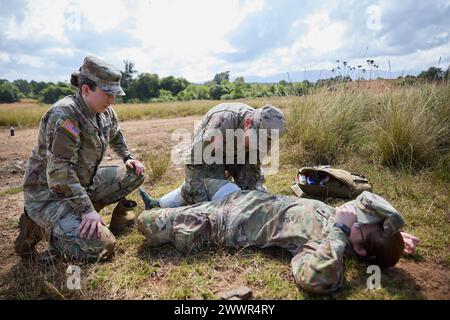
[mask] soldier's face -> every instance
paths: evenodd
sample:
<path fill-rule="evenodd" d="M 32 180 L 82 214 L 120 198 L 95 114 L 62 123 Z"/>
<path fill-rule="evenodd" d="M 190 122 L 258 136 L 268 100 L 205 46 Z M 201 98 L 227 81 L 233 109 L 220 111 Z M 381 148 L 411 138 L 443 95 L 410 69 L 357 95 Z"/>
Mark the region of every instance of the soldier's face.
<path fill-rule="evenodd" d="M 94 90 L 90 90 L 86 85 L 87 91 L 83 86 L 83 97 L 85 101 L 88 106 L 93 112 L 100 113 L 104 112 L 110 106 L 115 103 L 115 96 L 107 93 L 102 90 L 97 86 Z"/>
<path fill-rule="evenodd" d="M 373 233 L 380 231 L 381 227 L 377 224 L 364 224 L 354 223 L 351 229 L 351 234 L 350 232 L 349 240 L 354 250 L 358 255 L 366 257 L 367 253 L 364 247 L 364 243 L 368 236 Z"/>

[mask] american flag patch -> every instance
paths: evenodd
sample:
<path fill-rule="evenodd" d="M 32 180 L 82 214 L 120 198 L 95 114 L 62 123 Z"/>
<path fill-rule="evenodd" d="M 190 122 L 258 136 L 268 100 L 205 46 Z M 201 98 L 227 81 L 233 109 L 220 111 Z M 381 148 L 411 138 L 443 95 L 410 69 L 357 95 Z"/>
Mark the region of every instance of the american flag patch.
<path fill-rule="evenodd" d="M 70 134 L 75 138 L 76 138 L 79 136 L 80 132 L 80 130 L 71 120 L 67 119 L 63 122 L 63 123 L 61 127 L 63 128 Z"/>

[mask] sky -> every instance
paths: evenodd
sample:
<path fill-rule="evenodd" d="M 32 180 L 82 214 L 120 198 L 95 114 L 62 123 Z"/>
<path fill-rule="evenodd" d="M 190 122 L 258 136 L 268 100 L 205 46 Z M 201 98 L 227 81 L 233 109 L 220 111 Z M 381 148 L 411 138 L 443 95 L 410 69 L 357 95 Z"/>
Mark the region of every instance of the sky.
<path fill-rule="evenodd" d="M 266 79 L 274 75 L 319 70 L 330 70 L 338 65 L 337 60 L 370 69 L 365 60 L 374 59 L 380 70 L 389 70 L 397 74 L 412 74 L 434 65 L 446 69 L 450 64 L 450 0 L 326 0 L 322 1 L 294 0 L 56 0 L 0 0 L 0 79 L 21 79 L 43 81 L 68 81 L 71 73 L 79 68 L 85 56 L 96 55 L 122 69 L 124 59 L 133 61 L 138 72 L 156 73 L 161 77 L 172 75 L 198 83 L 211 80 L 217 72 L 230 71 L 232 79 L 239 76 Z"/>

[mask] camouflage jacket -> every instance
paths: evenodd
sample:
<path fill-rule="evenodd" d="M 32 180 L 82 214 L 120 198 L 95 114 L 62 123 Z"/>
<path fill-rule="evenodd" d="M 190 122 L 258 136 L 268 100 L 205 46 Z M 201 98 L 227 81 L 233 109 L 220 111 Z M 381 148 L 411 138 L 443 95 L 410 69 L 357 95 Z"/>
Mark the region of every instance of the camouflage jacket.
<path fill-rule="evenodd" d="M 342 230 L 334 226 L 335 209 L 319 201 L 288 196 L 273 195 L 258 191 L 238 191 L 225 198 L 187 207 L 158 209 L 143 212 L 138 219 L 139 229 L 147 236 L 150 245 L 160 245 L 171 241 L 179 251 L 186 253 L 199 251 L 212 244 L 235 248 L 253 246 L 261 248 L 272 247 L 280 247 L 288 250 L 293 256 L 291 263 L 293 276 L 298 286 L 312 293 L 329 293 L 338 289 L 343 284 L 344 253 L 351 253 L 348 237 Z"/>
<path fill-rule="evenodd" d="M 41 201 L 70 200 L 76 213 L 83 214 L 95 210 L 88 195 L 88 190 L 93 180 L 108 145 L 123 159 L 130 155 L 127 145 L 118 125 L 118 119 L 111 106 L 103 113 L 92 113 L 78 93 L 73 96 L 68 96 L 55 103 L 43 116 L 40 123 L 37 145 L 33 150 L 31 156 L 28 161 L 23 181 L 23 187 L 26 207 L 29 202 Z"/>
<path fill-rule="evenodd" d="M 225 148 L 227 135 L 227 129 L 235 130 L 239 129 L 243 130 L 244 126 L 244 118 L 255 111 L 255 109 L 243 103 L 222 103 L 217 105 L 208 111 L 194 131 L 194 134 L 188 161 L 192 164 L 204 164 L 204 159 L 199 158 L 203 153 L 204 150 L 214 142 L 221 143 L 216 145 Z M 222 164 L 229 163 L 225 158 L 228 156 L 231 160 L 236 159 L 237 154 L 238 142 L 235 137 L 233 154 L 227 154 L 224 148 L 223 153 Z M 215 136 L 220 134 L 223 140 L 210 139 L 213 135 Z M 201 153 L 196 153 L 198 149 Z"/>

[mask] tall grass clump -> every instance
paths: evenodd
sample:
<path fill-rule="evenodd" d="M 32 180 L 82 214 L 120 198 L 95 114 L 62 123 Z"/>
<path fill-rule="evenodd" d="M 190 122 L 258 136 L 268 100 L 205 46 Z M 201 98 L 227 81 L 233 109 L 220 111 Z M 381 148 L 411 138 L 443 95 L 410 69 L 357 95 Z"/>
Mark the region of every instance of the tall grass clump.
<path fill-rule="evenodd" d="M 360 134 L 362 123 L 368 120 L 371 108 L 374 108 L 374 103 L 366 91 L 351 92 L 344 89 L 331 92 L 320 88 L 314 94 L 297 98 L 287 110 L 286 119 L 286 132 L 282 141 L 288 149 L 288 161 L 298 164 L 312 163 L 317 164 L 331 164 L 336 162 L 340 157 L 350 150 L 353 143 L 357 143 L 363 138 Z"/>
<path fill-rule="evenodd" d="M 170 157 L 170 153 L 161 150 L 157 151 L 152 151 L 144 154 L 144 164 L 148 173 L 149 178 L 152 182 L 160 180 L 166 171 L 169 165 Z"/>
<path fill-rule="evenodd" d="M 373 137 L 377 153 L 384 164 L 407 169 L 420 169 L 441 163 L 440 158 L 449 151 L 450 141 L 450 85 L 424 85 L 419 87 L 397 90 L 391 94 L 384 95 L 380 108 L 373 113 L 370 133 Z"/>
<path fill-rule="evenodd" d="M 450 85 L 446 84 L 422 85 L 413 87 L 389 89 L 383 92 L 377 92 L 361 89 L 356 90 L 340 89 L 334 91 L 318 89 L 312 95 L 295 98 L 287 110 L 286 119 L 286 132 L 282 139 L 285 160 L 296 165 L 315 164 L 334 164 L 356 153 L 367 161 L 376 161 L 388 166 L 410 170 L 416 170 L 430 167 L 437 168 L 443 172 L 448 168 L 450 145 Z"/>

